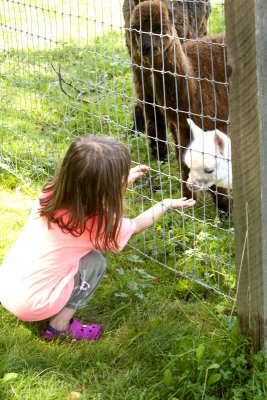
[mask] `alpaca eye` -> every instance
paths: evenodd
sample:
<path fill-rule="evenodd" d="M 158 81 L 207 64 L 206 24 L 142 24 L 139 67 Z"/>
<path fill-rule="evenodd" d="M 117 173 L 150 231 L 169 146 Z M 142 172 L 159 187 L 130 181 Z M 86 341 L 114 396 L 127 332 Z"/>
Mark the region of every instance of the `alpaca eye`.
<path fill-rule="evenodd" d="M 167 27 L 168 29 L 167 25 L 162 25 L 162 34 L 166 34 L 167 32 Z"/>
<path fill-rule="evenodd" d="M 214 171 L 214 169 L 204 169 L 204 173 L 208 174 L 212 174 Z"/>
<path fill-rule="evenodd" d="M 166 26 L 164 25 L 156 27 L 153 28 L 153 33 L 156 34 L 162 34 L 164 35 L 166 31 Z"/>
<path fill-rule="evenodd" d="M 161 26 L 153 28 L 153 33 L 157 34 L 161 34 Z"/>

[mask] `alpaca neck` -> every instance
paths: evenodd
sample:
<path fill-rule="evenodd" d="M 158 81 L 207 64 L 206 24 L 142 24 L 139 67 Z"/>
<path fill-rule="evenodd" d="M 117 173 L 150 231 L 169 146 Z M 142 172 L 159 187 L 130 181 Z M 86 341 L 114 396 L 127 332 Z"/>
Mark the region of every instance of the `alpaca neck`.
<path fill-rule="evenodd" d="M 153 60 L 154 61 L 152 67 L 157 70 L 163 71 L 167 71 L 180 76 L 193 76 L 193 70 L 190 61 L 185 54 L 182 46 L 180 41 L 177 36 L 177 33 L 174 27 L 172 29 L 172 34 L 175 39 L 171 40 L 167 48 L 165 48 L 163 53 L 156 56 Z"/>
<path fill-rule="evenodd" d="M 170 120 L 177 121 L 177 111 L 171 111 L 171 109 L 183 111 L 184 113 L 190 111 L 190 98 L 195 98 L 197 89 L 197 81 L 193 79 L 188 79 L 188 77 L 194 77 L 193 69 L 190 61 L 185 54 L 178 38 L 171 40 L 169 46 L 165 48 L 164 53 L 154 57 L 152 64 L 152 83 L 155 90 L 158 105 L 169 107 L 168 115 Z"/>

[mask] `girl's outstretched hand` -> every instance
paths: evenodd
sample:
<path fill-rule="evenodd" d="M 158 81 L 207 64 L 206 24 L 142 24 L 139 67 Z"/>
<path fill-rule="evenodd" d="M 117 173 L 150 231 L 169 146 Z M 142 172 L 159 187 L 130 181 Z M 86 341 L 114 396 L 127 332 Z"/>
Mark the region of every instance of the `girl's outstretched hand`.
<path fill-rule="evenodd" d="M 182 209 L 190 207 L 194 205 L 196 201 L 192 199 L 188 199 L 184 197 L 180 199 L 165 199 L 160 202 L 156 204 L 133 219 L 136 226 L 134 232 L 136 234 L 141 232 L 150 227 L 170 209 Z"/>
<path fill-rule="evenodd" d="M 185 197 L 184 197 L 180 199 L 165 199 L 162 201 L 162 205 L 163 207 L 167 207 L 169 209 L 180 209 L 192 207 L 196 202 L 193 198 L 188 199 Z"/>
<path fill-rule="evenodd" d="M 145 165 L 138 165 L 137 167 L 131 168 L 129 173 L 127 185 L 129 186 L 134 183 L 135 180 L 149 171 L 149 167 Z"/>

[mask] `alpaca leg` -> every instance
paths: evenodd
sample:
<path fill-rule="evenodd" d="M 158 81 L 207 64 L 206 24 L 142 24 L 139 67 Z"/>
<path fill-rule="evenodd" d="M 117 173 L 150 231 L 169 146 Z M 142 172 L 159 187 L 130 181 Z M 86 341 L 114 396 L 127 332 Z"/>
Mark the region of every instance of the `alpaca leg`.
<path fill-rule="evenodd" d="M 218 187 L 215 185 L 214 185 L 210 187 L 211 191 L 210 192 L 214 202 L 216 204 L 216 208 L 221 211 L 228 212 L 230 207 L 228 206 L 230 205 L 229 192 L 226 188 Z"/>
<path fill-rule="evenodd" d="M 145 130 L 145 123 L 143 110 L 143 106 L 140 104 L 136 103 L 134 106 L 133 115 L 134 122 L 133 123 L 132 129 L 132 133 L 134 136 L 136 132 L 144 132 Z"/>
<path fill-rule="evenodd" d="M 150 141 L 150 146 L 151 152 L 153 156 L 156 160 L 163 161 L 166 157 L 168 152 L 167 133 L 167 128 L 164 114 L 163 113 L 159 106 L 151 106 L 146 104 L 144 108 L 145 110 L 146 128 L 146 132 L 148 137 Z"/>
<path fill-rule="evenodd" d="M 134 84 L 137 101 L 134 110 L 134 124 L 132 130 L 133 132 L 137 131 L 146 132 L 150 142 L 151 153 L 157 160 L 162 160 L 166 157 L 168 149 L 166 141 L 167 133 L 165 119 L 160 107 L 155 104 L 156 102 L 154 91 L 151 80 L 151 71 L 142 71 L 137 67 L 133 67 L 134 79 Z"/>
<path fill-rule="evenodd" d="M 133 135 L 137 132 L 144 132 L 145 130 L 145 123 L 143 109 L 143 104 L 142 104 L 144 97 L 143 93 L 142 78 L 142 73 L 139 67 L 133 66 L 133 75 L 134 87 L 136 98 L 137 100 L 135 106 L 134 104 L 133 117 L 133 122 L 132 131 Z"/>

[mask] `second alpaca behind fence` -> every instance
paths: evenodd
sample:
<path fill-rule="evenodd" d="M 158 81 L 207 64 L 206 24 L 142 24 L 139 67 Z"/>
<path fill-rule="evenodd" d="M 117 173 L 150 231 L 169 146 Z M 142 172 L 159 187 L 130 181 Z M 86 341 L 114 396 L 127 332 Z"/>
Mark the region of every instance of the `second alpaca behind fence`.
<path fill-rule="evenodd" d="M 185 163 L 190 170 L 187 185 L 190 190 L 194 191 L 198 191 L 203 189 L 207 189 L 213 185 L 220 186 L 224 188 L 231 189 L 232 187 L 232 173 L 231 150 L 231 139 L 225 134 L 218 130 L 209 131 L 205 132 L 200 128 L 194 124 L 193 120 L 187 119 L 188 123 L 192 131 L 193 139 L 185 153 L 184 159 Z"/>
<path fill-rule="evenodd" d="M 227 134 L 228 108 L 228 89 L 226 71 L 226 50 L 223 35 L 221 34 L 196 41 L 189 40 L 183 46 L 179 41 L 175 28 L 171 21 L 168 9 L 164 3 L 159 0 L 148 0 L 139 4 L 133 11 L 131 25 L 135 31 L 132 43 L 135 47 L 135 51 L 143 56 L 143 68 L 151 68 L 153 85 L 157 102 L 161 106 L 166 118 L 168 126 L 172 133 L 176 147 L 176 154 L 181 166 L 181 176 L 183 184 L 183 195 L 190 196 L 191 192 L 186 185 L 189 171 L 188 167 L 182 162 L 184 153 L 190 142 L 190 129 L 187 123 L 187 118 L 192 118 L 197 125 L 202 126 L 206 130 L 212 130 L 217 128 Z M 228 210 L 229 199 L 224 195 L 229 192 L 224 188 L 218 188 L 219 194 L 217 200 L 214 189 L 213 196 L 220 210 Z M 158 131 L 158 138 L 150 138 L 151 149 L 155 148 L 155 142 L 159 141 L 163 143 L 167 142 L 166 131 Z"/>

